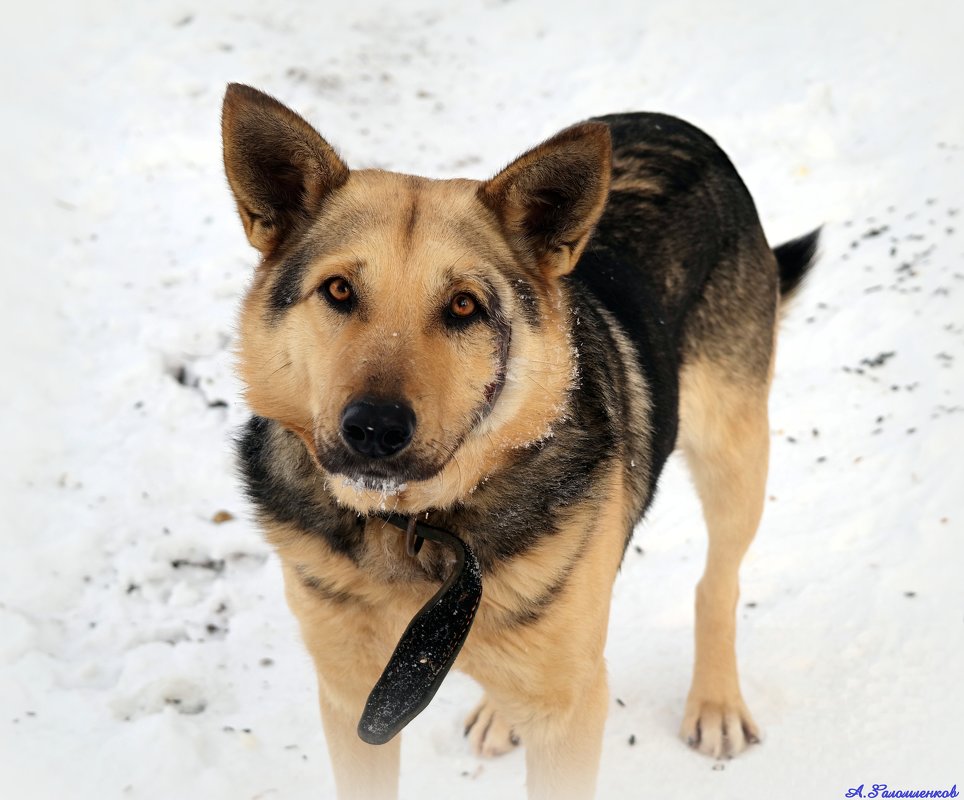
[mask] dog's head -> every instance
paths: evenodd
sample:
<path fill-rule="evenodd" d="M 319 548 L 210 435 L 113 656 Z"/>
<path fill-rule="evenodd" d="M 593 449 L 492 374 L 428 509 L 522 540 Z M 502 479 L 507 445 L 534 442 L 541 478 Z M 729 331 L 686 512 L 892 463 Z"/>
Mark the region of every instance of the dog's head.
<path fill-rule="evenodd" d="M 612 152 L 607 125 L 589 122 L 566 129 L 522 156 L 489 181 L 431 180 L 377 170 L 352 171 L 305 120 L 267 95 L 245 86 L 231 84 L 224 99 L 223 129 L 225 168 L 248 239 L 263 255 L 242 309 L 240 367 L 250 405 L 257 414 L 277 420 L 303 440 L 339 501 L 366 513 L 392 495 L 400 511 L 445 506 L 465 495 L 512 450 L 548 435 L 552 421 L 562 413 L 573 376 L 566 306 L 558 279 L 574 267 L 606 202 Z"/>

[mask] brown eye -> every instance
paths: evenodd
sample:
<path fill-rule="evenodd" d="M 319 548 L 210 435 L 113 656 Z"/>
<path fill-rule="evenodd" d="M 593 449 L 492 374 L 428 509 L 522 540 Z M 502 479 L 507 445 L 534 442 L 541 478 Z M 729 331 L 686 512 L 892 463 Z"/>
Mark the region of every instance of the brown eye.
<path fill-rule="evenodd" d="M 341 277 L 334 277 L 325 282 L 323 286 L 324 293 L 329 301 L 336 305 L 343 305 L 348 304 L 354 299 L 354 292 L 347 280 Z"/>
<path fill-rule="evenodd" d="M 455 317 L 461 319 L 466 319 L 474 315 L 477 310 L 477 302 L 472 296 L 466 293 L 459 293 L 452 298 L 449 307 L 449 312 Z"/>

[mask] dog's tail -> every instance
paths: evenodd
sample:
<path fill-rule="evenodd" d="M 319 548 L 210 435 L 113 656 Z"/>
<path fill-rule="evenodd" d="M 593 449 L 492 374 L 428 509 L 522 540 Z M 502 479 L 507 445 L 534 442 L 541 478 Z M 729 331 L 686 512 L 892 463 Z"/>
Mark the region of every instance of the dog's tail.
<path fill-rule="evenodd" d="M 800 286 L 816 259 L 819 239 L 822 228 L 817 228 L 809 233 L 778 246 L 774 250 L 779 269 L 779 285 L 781 299 L 786 300 L 790 298 Z"/>

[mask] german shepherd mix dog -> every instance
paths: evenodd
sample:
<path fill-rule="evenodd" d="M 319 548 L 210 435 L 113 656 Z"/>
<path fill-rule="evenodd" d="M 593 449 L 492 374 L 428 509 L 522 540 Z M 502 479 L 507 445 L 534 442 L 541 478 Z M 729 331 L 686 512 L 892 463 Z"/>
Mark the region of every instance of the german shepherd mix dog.
<path fill-rule="evenodd" d="M 475 750 L 494 755 L 525 743 L 529 798 L 587 798 L 593 796 L 608 700 L 604 651 L 612 585 L 633 530 L 651 502 L 663 464 L 676 446 L 686 455 L 710 532 L 706 569 L 696 589 L 695 667 L 681 732 L 690 746 L 716 758 L 737 754 L 760 737 L 740 690 L 734 646 L 739 566 L 761 520 L 768 464 L 768 400 L 779 306 L 802 280 L 814 257 L 818 231 L 771 250 L 747 189 L 726 156 L 707 135 L 679 119 L 651 113 L 617 114 L 568 127 L 514 161 L 490 180 L 435 180 L 371 169 L 351 171 L 327 142 L 299 115 L 254 88 L 232 84 L 223 101 L 225 169 L 248 240 L 262 255 L 241 313 L 240 370 L 254 414 L 238 446 L 248 491 L 283 566 L 287 596 L 317 670 L 322 718 L 340 799 L 396 798 L 401 744 L 368 745 L 355 734 L 359 715 L 405 627 L 452 570 L 450 551 L 430 540 L 420 550 L 384 516 L 394 511 L 453 533 L 478 557 L 484 589 L 477 617 L 455 665 L 483 685 L 485 697 L 466 723 Z"/>

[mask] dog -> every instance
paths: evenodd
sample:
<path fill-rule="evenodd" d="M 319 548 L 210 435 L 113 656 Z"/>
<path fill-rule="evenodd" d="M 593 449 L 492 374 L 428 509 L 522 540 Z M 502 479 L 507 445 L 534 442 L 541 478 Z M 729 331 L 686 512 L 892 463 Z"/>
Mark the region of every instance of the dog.
<path fill-rule="evenodd" d="M 612 586 L 632 533 L 653 498 L 662 467 L 674 448 L 683 452 L 700 498 L 710 538 L 705 570 L 696 590 L 695 667 L 682 722 L 683 740 L 710 757 L 734 756 L 761 736 L 741 694 L 734 645 L 739 566 L 761 518 L 768 466 L 768 401 L 779 312 L 814 262 L 819 230 L 772 250 L 765 237 L 750 195 L 728 158 L 708 135 L 678 118 L 652 113 L 621 113 L 573 125 L 526 152 L 489 180 L 434 180 L 375 169 L 351 170 L 310 123 L 274 99 L 248 86 L 230 84 L 223 103 L 224 164 L 244 230 L 262 258 L 241 306 L 238 362 L 253 417 L 240 435 L 238 449 L 245 485 L 266 535 L 281 559 L 287 597 L 317 671 L 321 712 L 339 799 L 395 798 L 398 791 L 399 737 L 375 747 L 355 735 L 359 716 L 402 631 L 452 569 L 451 553 L 434 541 L 417 550 L 384 515 L 405 514 L 455 534 L 477 556 L 483 597 L 456 666 L 481 684 L 485 696 L 466 724 L 475 749 L 493 755 L 524 743 L 529 798 L 588 798 L 594 794 L 608 699 L 604 652 Z"/>

